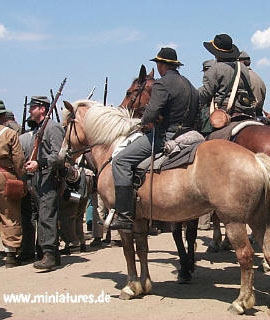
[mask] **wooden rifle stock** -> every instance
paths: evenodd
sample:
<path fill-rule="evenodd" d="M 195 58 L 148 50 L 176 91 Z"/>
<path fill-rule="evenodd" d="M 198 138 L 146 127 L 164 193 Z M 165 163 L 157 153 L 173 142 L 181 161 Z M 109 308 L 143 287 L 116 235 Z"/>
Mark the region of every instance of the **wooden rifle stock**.
<path fill-rule="evenodd" d="M 26 121 L 27 107 L 27 95 L 25 98 L 23 113 L 22 123 L 22 127 L 21 134 L 25 133 L 26 130 L 25 125 Z"/>
<path fill-rule="evenodd" d="M 37 158 L 39 145 L 42 140 L 44 133 L 46 127 L 51 114 L 52 114 L 53 110 L 54 109 L 59 98 L 62 92 L 64 86 L 66 82 L 66 77 L 61 84 L 59 90 L 58 90 L 54 99 L 52 102 L 48 112 L 45 117 L 41 127 L 36 135 L 34 143 L 34 147 L 31 155 L 29 159 L 29 161 L 37 161 Z"/>

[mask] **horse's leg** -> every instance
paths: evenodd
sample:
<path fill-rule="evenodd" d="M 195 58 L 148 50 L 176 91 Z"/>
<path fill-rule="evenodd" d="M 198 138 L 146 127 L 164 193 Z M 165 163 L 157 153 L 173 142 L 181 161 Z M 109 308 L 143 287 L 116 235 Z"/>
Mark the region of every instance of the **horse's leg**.
<path fill-rule="evenodd" d="M 143 291 L 144 295 L 145 294 L 149 293 L 152 289 L 152 284 L 149 272 L 148 265 L 147 254 L 148 256 L 148 243 L 147 239 L 148 231 L 148 221 L 144 219 L 143 220 L 135 221 L 134 226 L 134 235 L 136 243 L 136 252 L 139 258 L 140 262 L 141 270 L 141 274 L 140 279 Z"/>
<path fill-rule="evenodd" d="M 191 272 L 194 272 L 195 264 L 195 255 L 194 257 L 195 251 L 195 246 L 197 235 L 198 223 L 199 219 L 197 218 L 198 219 L 191 220 L 187 222 L 186 237 L 186 238 L 188 245 L 188 267 Z"/>
<path fill-rule="evenodd" d="M 122 241 L 123 249 L 125 257 L 127 264 L 127 269 L 128 273 L 127 284 L 121 291 L 119 298 L 124 300 L 128 300 L 133 298 L 141 294 L 143 290 L 142 289 L 141 283 L 138 278 L 137 273 L 135 259 L 135 253 L 133 241 L 133 233 L 127 233 L 123 231 L 119 231 Z"/>
<path fill-rule="evenodd" d="M 221 239 L 222 241 L 222 236 L 220 226 L 220 221 L 218 217 L 214 211 L 212 215 L 213 227 L 213 238 L 210 243 L 207 250 L 209 252 L 218 252 L 220 247 Z"/>
<path fill-rule="evenodd" d="M 229 310 L 235 313 L 240 314 L 244 314 L 245 310 L 249 309 L 253 307 L 255 303 L 255 299 L 253 291 L 254 274 L 253 267 L 253 260 L 254 252 L 250 244 L 247 233 L 245 224 L 239 223 L 230 223 L 226 225 L 226 231 L 229 239 L 235 251 L 241 270 L 241 284 L 240 293 L 237 299 L 233 302 L 229 308 Z"/>
<path fill-rule="evenodd" d="M 232 250 L 232 246 L 228 238 L 227 233 L 225 233 L 225 237 L 223 241 L 221 242 L 220 247 L 221 250 L 228 251 Z"/>
<path fill-rule="evenodd" d="M 172 233 L 177 249 L 180 260 L 180 270 L 178 270 L 178 279 L 179 283 L 184 283 L 190 281 L 192 278 L 192 276 L 189 269 L 188 260 L 188 255 L 185 248 L 182 237 L 182 225 L 181 221 L 176 223 L 171 223 L 171 229 Z"/>

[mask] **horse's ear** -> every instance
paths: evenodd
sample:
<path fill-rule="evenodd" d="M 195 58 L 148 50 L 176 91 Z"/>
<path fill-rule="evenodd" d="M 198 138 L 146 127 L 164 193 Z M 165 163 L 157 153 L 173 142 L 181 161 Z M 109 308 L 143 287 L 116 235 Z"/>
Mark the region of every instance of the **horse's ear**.
<path fill-rule="evenodd" d="M 146 78 L 146 69 L 144 65 L 141 65 L 139 76 L 138 80 L 140 84 L 144 82 Z"/>
<path fill-rule="evenodd" d="M 72 104 L 67 101 L 63 101 L 65 108 L 71 112 L 71 114 L 74 110 Z"/>
<path fill-rule="evenodd" d="M 154 69 L 153 67 L 151 71 L 148 75 L 149 80 L 150 79 L 154 78 Z"/>

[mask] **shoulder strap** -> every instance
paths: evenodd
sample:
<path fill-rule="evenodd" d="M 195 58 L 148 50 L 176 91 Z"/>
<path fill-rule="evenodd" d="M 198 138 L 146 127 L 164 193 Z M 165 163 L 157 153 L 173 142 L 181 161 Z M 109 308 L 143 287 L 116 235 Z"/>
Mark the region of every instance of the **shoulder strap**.
<path fill-rule="evenodd" d="M 218 104 L 219 107 L 221 107 L 228 94 L 231 90 L 235 81 L 237 74 L 239 67 L 240 69 L 240 64 L 238 67 L 238 62 L 235 67 L 233 76 L 230 83 L 229 84 L 221 100 Z"/>
<path fill-rule="evenodd" d="M 233 104 L 235 97 L 236 93 L 239 83 L 240 78 L 241 70 L 240 62 L 238 60 L 237 62 L 237 72 L 232 89 L 232 90 L 228 103 L 227 107 L 227 111 L 229 112 Z"/>
<path fill-rule="evenodd" d="M 8 128 L 8 127 L 4 127 L 0 132 L 0 137 Z"/>

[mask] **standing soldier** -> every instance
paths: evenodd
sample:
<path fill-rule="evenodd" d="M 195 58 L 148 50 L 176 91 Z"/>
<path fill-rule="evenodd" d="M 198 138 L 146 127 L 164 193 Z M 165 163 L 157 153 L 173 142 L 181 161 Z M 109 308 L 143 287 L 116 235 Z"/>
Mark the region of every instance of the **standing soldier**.
<path fill-rule="evenodd" d="M 39 146 L 37 161 L 28 161 L 26 164 L 26 171 L 35 173 L 33 179 L 33 190 L 37 197 L 38 213 L 38 241 L 43 253 L 43 259 L 34 263 L 34 268 L 39 269 L 49 270 L 53 268 L 58 264 L 56 258 L 59 258 L 58 245 L 58 234 L 57 230 L 58 208 L 57 181 L 56 177 L 58 156 L 64 137 L 64 131 L 61 125 L 49 119 L 43 135 L 42 141 Z M 34 136 L 42 125 L 50 106 L 50 102 L 46 96 L 32 96 L 30 104 L 30 109 L 31 119 L 35 121 L 39 125 L 34 131 Z"/>
<path fill-rule="evenodd" d="M 14 113 L 12 111 L 8 110 L 7 109 L 6 116 L 6 120 L 4 125 L 16 131 L 18 134 L 19 136 L 21 133 L 21 127 L 17 122 L 15 119 Z"/>
<path fill-rule="evenodd" d="M 250 56 L 244 51 L 242 51 L 239 57 L 239 61 L 243 63 L 248 68 L 249 72 L 250 80 L 251 84 L 251 88 L 256 99 L 256 107 L 255 105 L 256 116 L 262 117 L 263 115 L 263 106 L 266 94 L 266 88 L 265 84 L 258 74 L 253 71 L 250 66 L 251 62 Z"/>
<path fill-rule="evenodd" d="M 18 135 L 14 130 L 4 126 L 6 110 L 3 101 L 0 101 L 0 229 L 2 241 L 7 255 L 5 263 L 6 267 L 14 267 L 18 265 L 16 258 L 16 250 L 20 247 L 22 234 L 21 231 L 20 205 L 20 201 L 12 199 L 7 195 L 4 194 L 6 183 L 6 179 L 15 180 L 23 175 L 24 156 L 19 142 Z"/>

